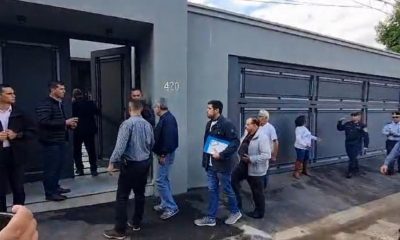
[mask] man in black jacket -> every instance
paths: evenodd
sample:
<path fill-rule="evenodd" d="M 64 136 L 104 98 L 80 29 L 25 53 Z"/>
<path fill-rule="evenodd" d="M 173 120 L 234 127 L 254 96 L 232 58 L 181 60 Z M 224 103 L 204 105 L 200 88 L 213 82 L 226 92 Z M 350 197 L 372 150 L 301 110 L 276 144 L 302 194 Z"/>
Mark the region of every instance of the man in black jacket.
<path fill-rule="evenodd" d="M 7 212 L 6 199 L 7 183 L 9 183 L 13 194 L 13 205 L 23 205 L 25 201 L 24 182 L 24 164 L 27 158 L 26 153 L 29 141 L 33 136 L 35 132 L 35 128 L 33 122 L 22 112 L 14 106 L 16 97 L 13 89 L 8 85 L 0 84 L 0 165 L 0 212 Z"/>
<path fill-rule="evenodd" d="M 237 201 L 231 183 L 232 170 L 235 164 L 235 155 L 240 143 L 236 130 L 233 124 L 222 116 L 223 104 L 217 100 L 208 101 L 207 115 L 210 120 L 206 126 L 204 138 L 205 151 L 203 154 L 203 159 L 202 164 L 207 173 L 209 196 L 209 200 L 208 215 L 193 222 L 198 226 L 216 226 L 216 216 L 219 205 L 219 184 L 220 182 L 225 193 L 228 198 L 229 204 L 230 216 L 226 219 L 225 224 L 231 225 L 236 223 L 242 216 L 242 215 L 238 207 Z M 209 153 L 207 144 L 210 142 L 211 138 L 220 142 L 227 144 L 226 148 L 219 152 L 215 149 Z"/>
<path fill-rule="evenodd" d="M 78 122 L 78 118 L 72 118 L 66 119 L 62 100 L 63 100 L 65 93 L 65 87 L 63 82 L 50 82 L 48 86 L 49 86 L 50 93 L 48 97 L 44 99 L 36 109 L 37 120 L 39 127 L 39 140 L 42 146 L 43 152 L 43 164 L 44 162 L 43 183 L 45 192 L 46 200 L 55 201 L 62 201 L 68 198 L 62 193 L 67 193 L 71 190 L 59 187 L 59 182 L 62 169 L 66 154 L 68 135 L 67 129 L 76 129 Z"/>
<path fill-rule="evenodd" d="M 158 156 L 159 166 L 158 176 L 156 181 L 161 201 L 159 205 L 154 206 L 154 211 L 163 212 L 160 218 L 164 220 L 168 219 L 177 214 L 179 210 L 177 205 L 173 198 L 169 178 L 169 171 L 174 161 L 175 151 L 178 146 L 178 127 L 176 119 L 169 110 L 165 99 L 161 98 L 155 105 L 155 114 L 161 118 L 154 130 L 155 146 L 154 144 L 153 152 Z"/>
<path fill-rule="evenodd" d="M 80 176 L 84 175 L 84 167 L 82 161 L 82 143 L 84 143 L 89 157 L 90 169 L 92 176 L 98 176 L 97 167 L 97 159 L 95 147 L 95 135 L 97 132 L 97 128 L 95 120 L 95 116 L 99 114 L 99 110 L 93 101 L 88 100 L 84 98 L 82 91 L 79 89 L 74 89 L 74 101 L 72 105 L 72 111 L 73 117 L 77 117 L 79 119 L 79 123 L 74 131 L 73 139 L 74 149 L 74 157 L 76 169 L 76 174 Z"/>
<path fill-rule="evenodd" d="M 145 120 L 149 122 L 154 129 L 155 123 L 155 114 L 153 110 L 150 105 L 146 104 L 144 98 L 142 90 L 138 88 L 133 88 L 135 89 L 131 89 L 131 97 L 130 95 L 131 100 L 139 100 L 143 101 L 143 105 L 142 116 Z"/>

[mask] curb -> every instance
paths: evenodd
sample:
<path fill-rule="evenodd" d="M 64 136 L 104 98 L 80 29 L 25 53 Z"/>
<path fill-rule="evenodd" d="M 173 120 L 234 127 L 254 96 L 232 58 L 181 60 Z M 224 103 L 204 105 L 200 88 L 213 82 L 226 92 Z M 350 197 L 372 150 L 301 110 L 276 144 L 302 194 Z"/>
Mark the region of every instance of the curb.
<path fill-rule="evenodd" d="M 400 208 L 400 193 L 396 193 L 377 200 L 372 201 L 343 211 L 329 215 L 323 218 L 307 224 L 301 225 L 278 232 L 273 237 L 274 240 L 290 240 L 311 239 L 315 235 L 323 234 L 325 235 L 332 235 L 344 228 L 344 224 L 347 227 L 363 220 L 374 220 L 376 217 Z"/>

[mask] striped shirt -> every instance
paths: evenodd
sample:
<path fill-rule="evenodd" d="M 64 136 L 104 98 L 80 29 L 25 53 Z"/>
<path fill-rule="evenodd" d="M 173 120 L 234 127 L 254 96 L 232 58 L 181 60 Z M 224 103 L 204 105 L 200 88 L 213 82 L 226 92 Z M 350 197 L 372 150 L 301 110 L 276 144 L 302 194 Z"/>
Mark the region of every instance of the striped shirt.
<path fill-rule="evenodd" d="M 121 124 L 118 134 L 116 145 L 109 161 L 113 163 L 120 161 L 124 159 L 128 161 L 141 161 L 148 160 L 150 156 L 154 142 L 154 138 L 152 126 L 145 120 L 140 116 L 132 116 Z"/>

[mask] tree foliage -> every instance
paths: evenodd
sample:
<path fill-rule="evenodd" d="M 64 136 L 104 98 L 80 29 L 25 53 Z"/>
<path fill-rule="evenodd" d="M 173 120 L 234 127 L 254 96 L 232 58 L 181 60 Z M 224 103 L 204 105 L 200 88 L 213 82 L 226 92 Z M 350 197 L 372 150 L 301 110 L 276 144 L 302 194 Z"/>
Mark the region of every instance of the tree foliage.
<path fill-rule="evenodd" d="M 376 28 L 377 34 L 377 41 L 381 43 L 386 46 L 386 48 L 392 51 L 399 52 L 400 54 L 400 1 L 396 1 L 392 15 L 388 17 L 385 21 L 380 22 Z"/>

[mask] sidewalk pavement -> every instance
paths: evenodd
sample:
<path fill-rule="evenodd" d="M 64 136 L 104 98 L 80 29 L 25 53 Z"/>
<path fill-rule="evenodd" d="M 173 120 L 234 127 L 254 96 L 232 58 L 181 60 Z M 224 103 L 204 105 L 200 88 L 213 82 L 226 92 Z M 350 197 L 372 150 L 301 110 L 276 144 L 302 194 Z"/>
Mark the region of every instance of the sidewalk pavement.
<path fill-rule="evenodd" d="M 219 220 L 216 227 L 196 227 L 193 223 L 194 219 L 203 215 L 207 208 L 207 189 L 195 189 L 176 197 L 181 212 L 173 219 L 166 221 L 161 221 L 151 207 L 158 201 L 154 198 L 148 198 L 142 230 L 131 235 L 130 239 L 169 239 L 173 240 L 240 239 L 294 239 L 294 237 L 307 237 L 302 231 L 316 228 L 305 228 L 311 224 L 322 230 L 327 229 L 326 235 L 317 231 L 324 240 L 329 234 L 329 222 L 325 222 L 327 226 L 315 224 L 322 219 L 337 214 L 343 214 L 355 217 L 350 221 L 356 221 L 358 217 L 368 218 L 369 214 L 375 214 L 373 205 L 365 205 L 371 208 L 366 214 L 356 215 L 358 206 L 380 199 L 393 199 L 390 195 L 400 192 L 400 174 L 388 177 L 379 174 L 378 170 L 383 160 L 378 158 L 366 159 L 361 162 L 362 170 L 366 173 L 348 180 L 344 177 L 347 165 L 341 164 L 320 167 L 312 170 L 313 177 L 303 176 L 301 180 L 294 180 L 289 172 L 270 176 L 270 183 L 267 194 L 265 219 L 257 220 L 245 217 L 233 226 L 227 226 L 222 223 L 228 212 L 222 203 L 218 214 Z M 103 230 L 113 227 L 114 213 L 113 203 L 36 214 L 39 224 L 40 239 L 46 240 L 51 239 L 62 240 L 66 239 L 93 240 L 102 239 Z M 247 211 L 252 210 L 251 193 L 245 183 L 243 208 Z M 282 234 L 297 228 L 300 232 L 286 238 L 282 238 Z M 378 204 L 385 205 L 385 201 L 383 200 Z M 376 207 L 377 212 L 382 208 Z M 310 234 L 315 234 L 311 230 Z"/>
<path fill-rule="evenodd" d="M 304 240 L 317 240 L 321 239 L 332 240 L 399 240 L 400 214 L 399 210 L 400 208 L 400 193 L 396 193 L 377 200 L 372 201 L 337 213 L 331 214 L 321 219 L 307 224 L 297 226 L 274 234 L 274 240 L 287 240 L 291 239 Z"/>

